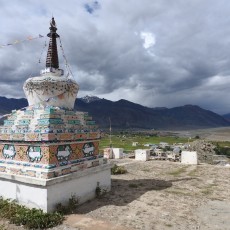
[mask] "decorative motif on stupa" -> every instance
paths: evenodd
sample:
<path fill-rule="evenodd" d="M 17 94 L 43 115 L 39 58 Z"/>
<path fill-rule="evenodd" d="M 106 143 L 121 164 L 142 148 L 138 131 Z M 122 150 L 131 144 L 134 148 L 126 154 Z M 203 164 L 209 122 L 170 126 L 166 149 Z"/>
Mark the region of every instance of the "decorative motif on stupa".
<path fill-rule="evenodd" d="M 79 87 L 75 80 L 69 78 L 64 75 L 64 71 L 61 69 L 59 69 L 59 64 L 57 47 L 57 43 L 56 39 L 60 36 L 56 33 L 57 29 L 55 21 L 53 17 L 50 23 L 50 31 L 47 35 L 50 39 L 49 44 L 46 61 L 46 68 L 41 71 L 41 76 L 33 77 L 26 80 L 23 87 L 26 96 L 29 104 L 29 106 L 40 104 L 44 106 L 51 106 L 58 107 L 66 109 L 73 109 L 75 101 L 79 88 Z"/>

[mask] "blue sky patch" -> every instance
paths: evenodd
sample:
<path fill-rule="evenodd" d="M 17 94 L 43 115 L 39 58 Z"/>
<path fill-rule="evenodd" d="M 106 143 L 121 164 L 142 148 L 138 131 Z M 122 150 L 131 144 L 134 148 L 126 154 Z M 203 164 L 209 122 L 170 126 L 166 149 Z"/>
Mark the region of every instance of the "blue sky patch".
<path fill-rule="evenodd" d="M 98 1 L 92 1 L 94 2 L 84 4 L 84 7 L 88 13 L 93 14 L 95 10 L 99 9 L 100 7 L 100 5 Z"/>

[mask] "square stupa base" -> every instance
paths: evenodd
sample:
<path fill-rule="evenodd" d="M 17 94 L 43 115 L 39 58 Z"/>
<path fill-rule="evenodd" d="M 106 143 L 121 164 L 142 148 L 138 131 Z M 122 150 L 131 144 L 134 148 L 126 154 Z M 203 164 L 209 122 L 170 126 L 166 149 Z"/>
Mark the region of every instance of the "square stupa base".
<path fill-rule="evenodd" d="M 66 204 L 70 198 L 74 195 L 79 199 L 79 204 L 83 203 L 96 197 L 95 191 L 97 186 L 110 192 L 111 186 L 111 174 L 110 170 L 111 168 L 110 164 L 105 164 L 90 168 L 55 178 L 49 179 L 42 179 L 24 176 L 20 175 L 16 175 L 5 173 L 0 173 L 0 196 L 6 199 L 11 199 L 16 201 L 20 204 L 24 205 L 30 208 L 36 208 L 41 209 L 45 212 L 49 212 L 54 211 L 58 203 Z"/>
<path fill-rule="evenodd" d="M 146 149 L 139 149 L 135 150 L 135 160 L 144 161 L 148 161 L 150 158 L 150 150 Z"/>
<path fill-rule="evenodd" d="M 198 163 L 197 152 L 195 151 L 182 151 L 181 154 L 181 163 L 184 164 L 192 164 L 197 165 Z"/>

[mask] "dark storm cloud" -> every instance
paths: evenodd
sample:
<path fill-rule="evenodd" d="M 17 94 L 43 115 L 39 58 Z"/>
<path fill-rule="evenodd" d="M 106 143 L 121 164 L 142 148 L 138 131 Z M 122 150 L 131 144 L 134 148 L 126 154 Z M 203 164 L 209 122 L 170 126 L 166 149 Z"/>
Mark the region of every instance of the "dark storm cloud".
<path fill-rule="evenodd" d="M 177 0 L 173 1 L 163 0 L 154 1 L 150 0 L 137 1 L 133 0 L 102 1 L 75 1 L 57 2 L 53 0 L 47 1 L 30 0 L 26 1 L 1 1 L 0 10 L 2 21 L 0 27 L 1 33 L 0 44 L 11 42 L 17 39 L 23 39 L 28 36 L 46 35 L 49 29 L 49 20 L 54 14 L 65 52 L 75 77 L 80 86 L 80 96 L 87 94 L 92 94 L 114 100 L 123 98 L 152 107 L 157 106 L 166 106 L 171 107 L 186 104 L 196 104 L 208 109 L 221 113 L 230 112 L 230 104 L 224 99 L 230 96 L 228 86 L 230 82 L 230 60 L 229 56 L 230 38 L 230 21 L 229 14 L 230 2 L 226 0 L 199 0 L 187 1 Z M 1 82 L 0 89 L 1 94 L 11 97 L 23 97 L 22 84 L 30 75 L 34 76 L 39 74 L 40 69 L 44 68 L 45 52 L 43 56 L 43 63 L 37 64 L 44 44 L 45 38 L 0 49 L 0 78 Z M 61 67 L 64 68 L 64 62 L 60 49 L 59 54 Z"/>

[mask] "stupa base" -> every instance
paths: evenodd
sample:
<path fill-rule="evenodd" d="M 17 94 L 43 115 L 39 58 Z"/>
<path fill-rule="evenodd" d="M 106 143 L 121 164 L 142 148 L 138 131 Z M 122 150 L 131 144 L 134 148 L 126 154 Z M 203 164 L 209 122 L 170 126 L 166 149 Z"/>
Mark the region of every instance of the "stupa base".
<path fill-rule="evenodd" d="M 111 181 L 110 164 L 104 164 L 91 168 L 89 168 L 69 174 L 55 178 L 49 179 L 42 179 L 19 175 L 10 174 L 6 173 L 0 173 L 0 196 L 6 199 L 11 199 L 30 208 L 36 208 L 41 209 L 45 212 L 50 212 L 55 210 L 57 204 L 61 202 L 64 206 L 73 195 L 77 197 L 80 204 L 92 199 L 96 197 L 96 188 L 98 185 L 101 189 L 105 189 L 106 191 L 110 191 L 111 187 Z"/>

